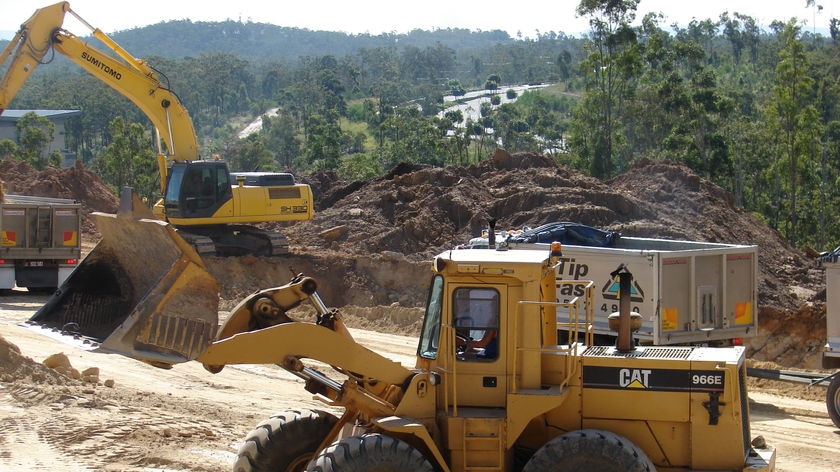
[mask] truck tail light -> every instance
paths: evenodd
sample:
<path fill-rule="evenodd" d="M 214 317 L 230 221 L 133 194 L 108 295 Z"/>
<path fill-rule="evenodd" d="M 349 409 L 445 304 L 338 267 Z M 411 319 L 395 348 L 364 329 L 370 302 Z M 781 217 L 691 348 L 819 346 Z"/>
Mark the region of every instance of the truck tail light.
<path fill-rule="evenodd" d="M 77 262 L 77 260 L 75 259 L 67 259 L 66 261 L 65 259 L 65 264 L 75 265 Z"/>

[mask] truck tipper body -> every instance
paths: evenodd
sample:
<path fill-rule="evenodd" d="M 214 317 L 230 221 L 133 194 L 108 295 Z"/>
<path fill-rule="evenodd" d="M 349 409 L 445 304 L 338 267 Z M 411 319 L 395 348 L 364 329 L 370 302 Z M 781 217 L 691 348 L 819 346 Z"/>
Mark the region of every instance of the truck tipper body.
<path fill-rule="evenodd" d="M 757 312 L 757 246 L 618 236 L 610 239 L 608 247 L 563 244 L 563 259 L 556 272 L 560 301 L 578 296 L 579 285 L 563 283 L 568 281 L 589 280 L 595 281 L 594 324 L 595 335 L 615 336 L 609 329 L 608 316 L 618 311 L 618 286 L 610 273 L 620 264 L 624 264 L 633 275 L 631 298 L 632 311 L 641 314 L 642 324 L 634 336 L 640 344 L 665 345 L 731 345 L 733 341 L 756 335 L 758 327 Z M 549 243 L 538 243 L 503 241 L 504 235 L 498 234 L 501 248 L 547 250 Z M 487 246 L 487 238 L 474 238 L 468 245 L 475 247 Z M 559 311 L 558 322 L 568 321 Z"/>
<path fill-rule="evenodd" d="M 823 367 L 833 369 L 840 368 L 840 251 L 835 250 L 830 256 L 826 257 L 822 263 L 825 269 L 826 279 L 826 309 L 827 331 L 827 340 L 823 354 Z"/>
<path fill-rule="evenodd" d="M 0 291 L 17 287 L 40 290 L 56 289 L 69 275 L 77 265 L 81 256 L 81 205 L 73 200 L 5 194 L 0 202 Z"/>

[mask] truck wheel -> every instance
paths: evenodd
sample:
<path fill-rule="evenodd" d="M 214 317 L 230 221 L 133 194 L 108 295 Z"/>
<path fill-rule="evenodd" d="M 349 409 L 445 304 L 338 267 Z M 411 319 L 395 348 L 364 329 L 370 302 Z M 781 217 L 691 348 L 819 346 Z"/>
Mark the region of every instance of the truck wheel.
<path fill-rule="evenodd" d="M 390 472 L 396 471 L 433 472 L 433 467 L 420 451 L 403 441 L 383 434 L 365 434 L 341 439 L 325 449 L 308 464 L 306 471 L 311 472 Z"/>
<path fill-rule="evenodd" d="M 261 423 L 248 434 L 238 452 L 238 456 L 233 468 L 234 472 L 302 472 L 315 453 L 318 446 L 329 433 L 337 421 L 335 416 L 327 412 L 316 410 L 293 410 L 274 415 Z"/>
<path fill-rule="evenodd" d="M 840 429 L 840 372 L 835 374 L 830 383 L 827 391 L 826 402 L 827 410 L 830 417 L 836 427 Z"/>
<path fill-rule="evenodd" d="M 568 433 L 554 438 L 541 447 L 525 465 L 523 472 L 562 472 L 585 471 L 621 472 L 655 472 L 655 466 L 643 452 L 626 438 L 607 431 L 591 429 L 585 429 Z"/>

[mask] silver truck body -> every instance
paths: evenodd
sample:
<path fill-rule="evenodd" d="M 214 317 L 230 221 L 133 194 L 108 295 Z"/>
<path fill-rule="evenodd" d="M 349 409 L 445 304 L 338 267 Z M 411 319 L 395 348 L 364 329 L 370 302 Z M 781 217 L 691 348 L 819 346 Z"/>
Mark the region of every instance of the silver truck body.
<path fill-rule="evenodd" d="M 826 275 L 826 305 L 827 341 L 823 353 L 823 367 L 828 368 L 840 368 L 840 262 L 835 259 L 831 262 L 823 262 Z"/>
<path fill-rule="evenodd" d="M 0 205 L 0 289 L 10 289 L 16 286 L 32 289 L 53 289 L 61 285 L 77 265 L 81 256 L 81 205 L 73 200 L 15 195 L 5 195 Z"/>

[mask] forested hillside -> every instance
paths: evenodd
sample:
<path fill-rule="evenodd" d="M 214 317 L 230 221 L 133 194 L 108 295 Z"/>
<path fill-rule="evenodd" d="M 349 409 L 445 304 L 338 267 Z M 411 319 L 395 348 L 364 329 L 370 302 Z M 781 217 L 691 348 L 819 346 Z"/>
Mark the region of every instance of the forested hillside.
<path fill-rule="evenodd" d="M 347 35 L 232 21 L 217 23 L 171 21 L 113 34 L 115 40 L 134 55 L 148 60 L 189 108 L 205 155 L 221 154 L 236 169 L 277 169 L 303 173 L 328 169 L 349 180 L 381 175 L 401 162 L 439 165 L 473 163 L 485 158 L 495 147 L 540 153 L 597 178 L 608 179 L 624 172 L 640 159 L 679 161 L 733 193 L 733 201 L 764 220 L 796 246 L 826 249 L 839 242 L 840 117 L 837 105 L 840 94 L 840 50 L 837 19 L 826 20 L 832 34 L 828 38 L 803 29 L 795 19 L 780 18 L 767 29 L 759 28 L 754 18 L 727 11 L 679 28 L 663 24 L 657 16 L 635 17 L 636 0 L 612 1 L 582 0 L 578 13 L 591 19 L 592 30 L 582 38 L 549 31 L 529 41 L 509 37 L 506 33 L 457 30 L 416 31 L 402 35 Z M 74 108 L 83 112 L 67 124 L 67 146 L 114 187 L 130 183 L 152 197 L 156 191 L 150 122 L 131 103 L 68 61 L 59 59 L 40 67 L 12 104 L 16 108 Z M 42 166 L 49 160 L 34 138 L 20 143 L 0 142 L 0 157 L 12 156 Z M 469 91 L 482 91 L 487 97 L 475 118 L 445 109 Z M 274 110 L 259 132 L 241 140 L 237 134 L 250 120 L 267 110 Z M 507 84 L 552 84 L 517 97 Z M 39 125 L 31 122 L 21 135 L 33 137 Z M 502 96 L 516 102 L 502 104 Z"/>

